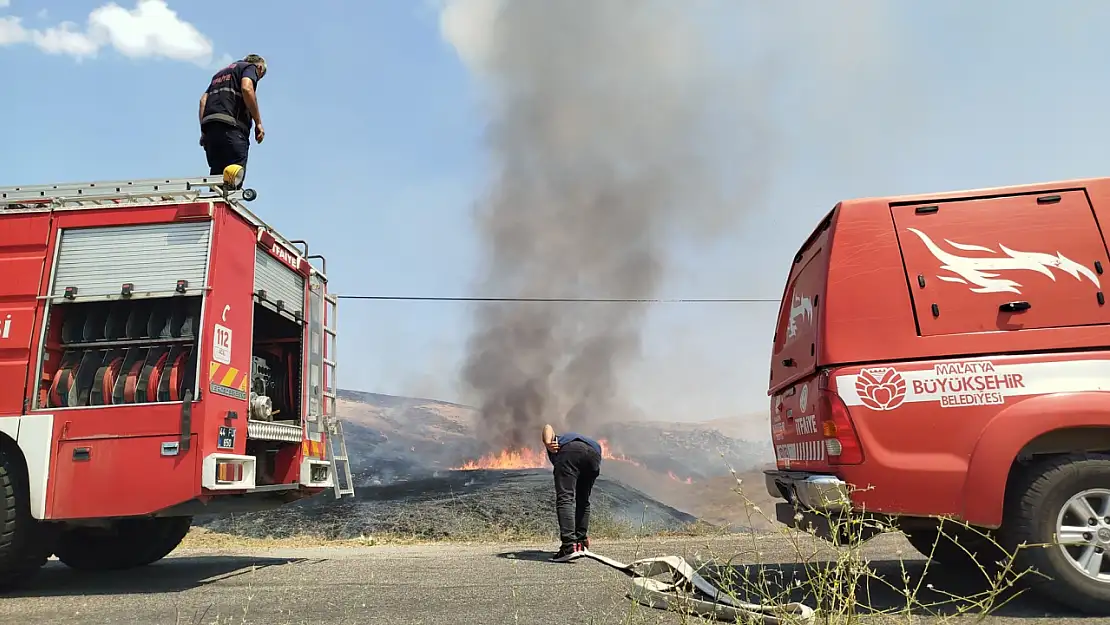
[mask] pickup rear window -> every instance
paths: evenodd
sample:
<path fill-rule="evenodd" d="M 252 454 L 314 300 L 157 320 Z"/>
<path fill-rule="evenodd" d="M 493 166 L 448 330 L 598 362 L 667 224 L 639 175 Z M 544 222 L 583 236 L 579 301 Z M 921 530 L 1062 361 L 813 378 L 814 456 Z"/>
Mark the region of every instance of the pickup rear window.
<path fill-rule="evenodd" d="M 815 371 L 821 299 L 824 295 L 827 275 L 832 213 L 830 213 L 798 253 L 793 264 L 780 308 L 774 342 L 771 369 L 770 388 L 775 389 Z"/>

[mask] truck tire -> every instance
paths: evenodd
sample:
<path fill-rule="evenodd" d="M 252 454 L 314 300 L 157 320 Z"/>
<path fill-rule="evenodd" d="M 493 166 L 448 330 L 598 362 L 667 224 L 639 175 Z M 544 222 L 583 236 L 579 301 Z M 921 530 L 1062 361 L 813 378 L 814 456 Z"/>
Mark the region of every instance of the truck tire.
<path fill-rule="evenodd" d="M 66 530 L 59 538 L 55 554 L 61 562 L 73 569 L 84 571 L 117 571 L 148 565 L 169 555 L 181 542 L 190 529 L 192 517 L 125 518 L 114 522 L 110 528 L 79 527 Z"/>
<path fill-rule="evenodd" d="M 1035 591 L 1062 604 L 1092 615 L 1110 615 L 1110 454 L 1079 453 L 1058 456 L 1034 463 L 1017 472 L 1012 487 L 1008 489 L 1005 516 L 1002 529 L 1003 543 L 1009 551 L 1016 551 L 1014 573 L 1023 575 L 1021 581 Z M 1082 528 L 1081 522 L 1091 531 L 1075 533 L 1084 544 L 1068 546 L 1061 544 L 1067 534 L 1058 531 L 1060 526 Z M 1100 563 L 1100 576 L 1091 563 L 1087 572 L 1081 570 L 1084 562 Z M 1076 513 L 1084 507 L 1083 500 L 1095 512 Z M 1017 550 L 1022 543 L 1033 546 Z M 1044 549 L 1036 545 L 1052 545 Z"/>
<path fill-rule="evenodd" d="M 948 524 L 942 528 L 915 528 L 904 532 L 908 541 L 919 552 L 928 558 L 931 554 L 934 561 L 946 568 L 963 573 L 991 578 L 998 569 L 997 563 L 1007 557 L 998 543 L 998 536 L 992 537 L 990 532 L 980 533 L 956 524 Z"/>
<path fill-rule="evenodd" d="M 33 518 L 30 509 L 30 493 L 22 463 L 14 453 L 0 446 L 0 590 L 13 589 L 32 579 L 50 555 L 46 528 Z"/>

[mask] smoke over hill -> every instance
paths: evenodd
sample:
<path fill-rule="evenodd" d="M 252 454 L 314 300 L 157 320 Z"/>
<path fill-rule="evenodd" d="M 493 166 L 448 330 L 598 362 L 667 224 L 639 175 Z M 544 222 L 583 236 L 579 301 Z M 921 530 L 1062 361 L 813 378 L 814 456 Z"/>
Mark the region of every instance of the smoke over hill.
<path fill-rule="evenodd" d="M 514 296 L 650 298 L 658 291 L 667 264 L 669 246 L 681 235 L 713 236 L 740 217 L 757 197 L 767 157 L 760 148 L 768 131 L 763 119 L 770 106 L 763 89 L 743 91 L 717 66 L 708 25 L 683 4 L 664 0 L 560 0 L 556 2 L 497 2 L 489 0 L 453 0 L 442 13 L 443 30 L 489 96 L 487 144 L 495 172 L 474 216 L 486 259 L 479 291 Z M 487 444 L 492 450 L 536 445 L 541 424 L 595 431 L 599 422 L 627 416 L 618 374 L 638 356 L 647 304 L 490 304 L 477 310 L 462 376 L 479 407 Z M 724 202 L 728 185 L 745 189 L 745 202 Z M 761 158 L 743 158 L 759 150 Z"/>

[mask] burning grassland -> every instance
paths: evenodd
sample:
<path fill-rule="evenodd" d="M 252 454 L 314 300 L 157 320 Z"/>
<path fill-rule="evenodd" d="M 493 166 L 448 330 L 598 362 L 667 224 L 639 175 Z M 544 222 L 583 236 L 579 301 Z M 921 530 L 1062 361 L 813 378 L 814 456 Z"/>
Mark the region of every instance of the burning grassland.
<path fill-rule="evenodd" d="M 527 448 L 507 449 L 484 455 L 475 460 L 469 460 L 452 469 L 459 471 L 470 471 L 491 470 L 506 471 L 544 469 L 549 469 L 551 465 L 544 449 Z M 608 441 L 602 438 L 599 443 L 602 448 L 603 463 L 602 474 L 609 474 L 609 470 L 615 463 L 622 468 L 621 473 L 627 475 L 630 470 L 643 474 L 645 481 L 657 481 L 665 477 L 671 483 L 678 485 L 692 485 L 695 481 L 691 476 L 678 474 L 673 470 L 658 471 L 651 469 L 641 462 L 621 453 L 613 451 Z"/>
<path fill-rule="evenodd" d="M 460 470 L 485 470 L 494 469 L 511 470 L 534 469 L 544 468 L 548 461 L 545 453 L 539 450 L 526 448 L 517 450 L 503 450 L 499 452 L 487 454 L 476 460 L 468 461 L 456 469 Z"/>
<path fill-rule="evenodd" d="M 348 447 L 354 469 L 366 475 L 366 485 L 385 485 L 396 481 L 425 477 L 436 471 L 513 470 L 550 469 L 551 465 L 543 448 L 538 445 L 509 446 L 491 451 L 473 430 L 476 412 L 473 408 L 432 400 L 405 398 L 341 390 L 339 403 L 348 436 Z M 766 445 L 734 439 L 708 426 L 656 423 L 611 423 L 591 432 L 601 444 L 604 458 L 603 473 L 620 472 L 623 478 L 641 473 L 644 481 L 675 485 L 695 484 L 716 476 L 728 476 L 730 468 L 746 469 L 763 463 Z"/>
<path fill-rule="evenodd" d="M 554 513 L 554 492 L 548 471 L 520 469 L 507 471 L 493 470 L 445 471 L 435 475 L 378 486 L 362 486 L 356 489 L 356 498 L 337 501 L 328 495 L 269 511 L 197 519 L 197 524 L 212 532 L 257 539 L 282 539 L 310 536 L 332 540 L 349 540 L 374 536 L 422 540 L 503 540 L 509 538 L 556 539 L 557 529 Z M 688 531 L 698 526 L 697 518 L 655 500 L 643 493 L 603 475 L 596 483 L 592 499 L 591 536 L 617 538 L 653 533 Z"/>
<path fill-rule="evenodd" d="M 321 537 L 330 540 L 354 540 L 364 536 L 408 540 L 471 540 L 555 537 L 554 496 L 550 463 L 543 448 L 513 447 L 489 453 L 472 429 L 474 409 L 430 400 L 341 391 L 339 405 L 347 435 L 348 451 L 356 471 L 356 498 L 336 501 L 329 494 L 271 511 L 196 519 L 199 526 L 226 535 L 251 538 Z M 593 497 L 595 535 L 614 537 L 670 531 L 685 531 L 698 517 L 715 524 L 743 525 L 744 503 L 731 489 L 727 468 L 753 462 L 751 455 L 760 448 L 697 425 L 680 427 L 675 424 L 609 425 L 596 431 L 605 458 Z M 749 482 L 762 485 L 760 475 Z"/>
<path fill-rule="evenodd" d="M 775 462 L 769 442 L 745 440 L 726 435 L 717 428 L 701 424 L 653 423 L 624 422 L 604 425 L 598 428 L 597 435 L 619 442 L 622 452 L 653 472 L 674 474 L 682 482 L 688 477 L 697 482 L 730 475 L 731 471 L 747 471 L 760 468 Z"/>
<path fill-rule="evenodd" d="M 461 470 L 498 469 L 502 470 L 525 469 L 538 469 L 550 466 L 546 452 L 541 448 L 531 448 L 525 447 L 517 449 L 505 449 L 487 454 L 475 460 L 467 461 L 456 469 Z M 635 466 L 643 466 L 642 464 L 622 454 L 613 452 L 607 439 L 602 439 L 598 441 L 602 449 L 602 459 L 628 463 Z"/>

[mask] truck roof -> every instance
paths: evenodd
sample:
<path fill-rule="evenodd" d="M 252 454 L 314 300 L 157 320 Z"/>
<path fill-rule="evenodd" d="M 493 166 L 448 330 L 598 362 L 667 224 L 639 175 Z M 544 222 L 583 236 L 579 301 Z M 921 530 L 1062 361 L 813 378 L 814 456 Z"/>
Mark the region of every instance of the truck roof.
<path fill-rule="evenodd" d="M 939 192 L 886 196 L 867 196 L 848 199 L 841 201 L 842 206 L 869 203 L 877 201 L 893 204 L 905 204 L 962 199 L 972 197 L 989 197 L 997 195 L 1010 195 L 1068 189 L 1081 189 L 1093 186 L 1104 186 L 1110 184 L 1110 177 L 1095 177 L 1090 178 L 1064 179 L 1014 185 L 976 188 Z"/>
<path fill-rule="evenodd" d="M 47 212 L 59 210 L 82 210 L 117 209 L 123 206 L 145 207 L 198 202 L 222 202 L 247 222 L 265 230 L 283 245 L 295 251 L 299 248 L 248 208 L 242 189 L 228 191 L 222 190 L 223 178 L 220 174 L 189 178 L 166 178 L 114 181 L 77 182 L 24 186 L 0 187 L 0 214 L 27 212 Z M 326 280 L 324 268 L 312 266 L 312 270 Z"/>

